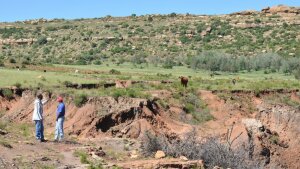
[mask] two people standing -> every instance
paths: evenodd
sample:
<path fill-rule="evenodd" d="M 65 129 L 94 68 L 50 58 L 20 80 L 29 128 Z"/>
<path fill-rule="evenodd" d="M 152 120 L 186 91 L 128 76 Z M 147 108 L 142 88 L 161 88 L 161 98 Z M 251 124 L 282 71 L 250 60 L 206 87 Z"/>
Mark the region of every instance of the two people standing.
<path fill-rule="evenodd" d="M 48 100 L 43 100 L 43 96 L 42 94 L 38 94 L 36 99 L 34 102 L 34 110 L 32 119 L 35 123 L 36 133 L 36 139 L 40 141 L 40 142 L 44 142 L 45 141 L 44 136 L 44 130 L 43 119 L 44 121 L 43 114 L 43 105 L 47 103 Z M 64 137 L 63 125 L 64 121 L 65 111 L 65 106 L 63 102 L 63 98 L 62 97 L 58 97 L 57 101 L 58 101 L 59 105 L 58 103 L 56 114 L 56 118 L 55 137 L 55 141 L 62 141 Z"/>

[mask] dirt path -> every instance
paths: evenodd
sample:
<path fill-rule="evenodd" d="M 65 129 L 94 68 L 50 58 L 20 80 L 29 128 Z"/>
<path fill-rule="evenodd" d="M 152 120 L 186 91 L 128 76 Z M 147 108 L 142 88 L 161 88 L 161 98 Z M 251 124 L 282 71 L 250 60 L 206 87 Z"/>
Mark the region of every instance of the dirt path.
<path fill-rule="evenodd" d="M 74 156 L 73 153 L 76 148 L 81 145 L 75 144 L 71 144 L 66 142 L 64 143 L 55 143 L 51 141 L 46 141 L 48 142 L 41 143 L 33 139 L 29 139 L 28 141 L 19 141 L 12 137 L 10 144 L 13 148 L 7 148 L 0 145 L 0 153 L 1 159 L 7 162 L 5 165 L 6 169 L 9 165 L 10 168 L 14 168 L 14 166 L 18 166 L 22 168 L 26 168 L 30 166 L 35 166 L 40 167 L 49 165 L 50 166 L 63 167 L 67 166 L 71 166 L 79 169 L 82 165 L 80 162 L 79 158 Z"/>

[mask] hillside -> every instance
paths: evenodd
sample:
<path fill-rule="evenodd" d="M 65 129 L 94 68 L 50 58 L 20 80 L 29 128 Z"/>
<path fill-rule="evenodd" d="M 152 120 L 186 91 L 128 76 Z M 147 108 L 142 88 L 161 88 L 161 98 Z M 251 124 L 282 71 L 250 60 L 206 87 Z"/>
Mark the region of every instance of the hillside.
<path fill-rule="evenodd" d="M 60 19 L 55 19 L 51 20 L 41 19 L 10 23 L 0 23 L 0 59 L 5 63 L 12 63 L 16 62 L 23 65 L 41 63 L 80 64 L 100 64 L 105 61 L 110 61 L 118 63 L 122 63 L 128 61 L 135 63 L 145 63 L 158 64 L 173 61 L 175 65 L 189 64 L 188 58 L 199 55 L 202 51 L 218 51 L 236 56 L 254 56 L 264 53 L 276 53 L 284 57 L 300 57 L 299 33 L 300 27 L 300 9 L 294 7 L 278 6 L 276 7 L 267 8 L 260 11 L 244 11 L 226 15 L 220 15 L 216 16 L 181 14 L 172 13 L 168 15 L 153 15 L 137 16 L 134 14 L 128 17 L 113 17 L 109 16 L 101 18 L 68 20 Z"/>
<path fill-rule="evenodd" d="M 177 168 L 226 169 L 275 169 L 279 168 L 292 169 L 300 167 L 300 129 L 299 125 L 300 117 L 300 8 L 283 6 L 277 6 L 256 11 L 245 11 L 216 16 L 183 14 L 155 15 L 119 17 L 108 16 L 101 18 L 68 20 L 62 19 L 43 19 L 20 21 L 9 23 L 0 23 L 0 168 L 15 169 L 23 168 L 52 169 L 103 169 Z M 31 120 L 38 94 L 42 94 L 46 102 L 43 108 L 43 121 L 45 128 L 45 140 L 35 140 L 35 125 Z M 53 140 L 57 117 L 56 117 L 58 97 L 62 97 L 66 106 L 63 141 Z"/>

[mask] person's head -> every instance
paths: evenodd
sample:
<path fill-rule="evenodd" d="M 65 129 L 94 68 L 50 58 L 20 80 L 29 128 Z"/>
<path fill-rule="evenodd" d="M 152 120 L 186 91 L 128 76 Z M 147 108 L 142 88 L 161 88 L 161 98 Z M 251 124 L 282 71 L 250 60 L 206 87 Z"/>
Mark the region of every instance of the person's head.
<path fill-rule="evenodd" d="M 44 99 L 43 98 L 43 95 L 41 94 L 37 94 L 37 98 L 40 100 Z"/>
<path fill-rule="evenodd" d="M 63 99 L 60 95 L 57 99 L 58 102 L 63 102 Z"/>

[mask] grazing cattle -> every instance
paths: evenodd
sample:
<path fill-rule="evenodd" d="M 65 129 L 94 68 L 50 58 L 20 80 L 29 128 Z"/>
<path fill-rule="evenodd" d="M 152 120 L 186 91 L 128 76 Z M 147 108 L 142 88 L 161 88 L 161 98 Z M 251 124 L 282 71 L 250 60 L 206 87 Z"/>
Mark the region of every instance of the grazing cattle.
<path fill-rule="evenodd" d="M 44 70 L 44 72 L 47 72 L 47 70 Z"/>
<path fill-rule="evenodd" d="M 188 82 L 188 78 L 186 77 L 181 76 L 179 77 L 181 80 L 181 85 L 185 87 L 187 87 Z"/>

